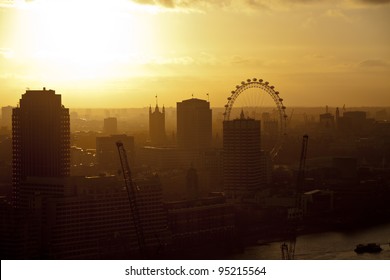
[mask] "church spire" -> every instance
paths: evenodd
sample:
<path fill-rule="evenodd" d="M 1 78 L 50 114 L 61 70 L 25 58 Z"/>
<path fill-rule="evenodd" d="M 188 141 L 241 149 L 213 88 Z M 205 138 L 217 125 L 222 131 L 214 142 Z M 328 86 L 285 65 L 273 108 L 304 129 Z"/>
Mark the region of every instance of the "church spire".
<path fill-rule="evenodd" d="M 245 118 L 243 110 L 243 108 L 240 115 L 240 119 L 244 119 Z"/>

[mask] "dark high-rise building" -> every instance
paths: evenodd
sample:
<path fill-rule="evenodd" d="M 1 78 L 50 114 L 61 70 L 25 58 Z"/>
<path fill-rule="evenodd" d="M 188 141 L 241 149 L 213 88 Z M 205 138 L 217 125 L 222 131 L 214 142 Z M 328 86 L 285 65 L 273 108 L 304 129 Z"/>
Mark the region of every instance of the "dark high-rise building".
<path fill-rule="evenodd" d="M 55 94 L 55 90 L 46 90 L 44 87 L 43 90 L 28 90 L 23 94 L 18 107 L 13 109 L 12 119 L 13 169 L 13 201 L 17 203 L 18 189 L 20 182 L 30 176 L 49 177 L 58 177 L 69 176 L 70 168 L 70 135 L 69 110 L 61 104 L 61 95 Z"/>
<path fill-rule="evenodd" d="M 236 198 L 245 195 L 251 194 L 260 189 L 261 186 L 264 181 L 264 171 L 262 167 L 262 154 L 260 140 L 260 121 L 254 119 L 244 118 L 244 114 L 241 112 L 241 118 L 223 122 L 223 169 L 224 187 L 226 194 L 230 197 Z"/>
<path fill-rule="evenodd" d="M 103 133 L 108 135 L 112 135 L 117 134 L 117 118 L 113 117 L 109 117 L 111 118 L 105 118 L 104 121 Z"/>
<path fill-rule="evenodd" d="M 207 101 L 194 98 L 186 100 L 177 103 L 177 142 L 178 148 L 193 150 L 202 150 L 210 148 L 212 140 L 212 111 L 210 108 L 210 103 Z"/>
<path fill-rule="evenodd" d="M 149 133 L 151 144 L 154 146 L 163 146 L 166 142 L 165 121 L 165 108 L 163 107 L 161 113 L 157 103 L 154 112 L 152 112 L 152 108 L 150 106 L 149 111 Z"/>

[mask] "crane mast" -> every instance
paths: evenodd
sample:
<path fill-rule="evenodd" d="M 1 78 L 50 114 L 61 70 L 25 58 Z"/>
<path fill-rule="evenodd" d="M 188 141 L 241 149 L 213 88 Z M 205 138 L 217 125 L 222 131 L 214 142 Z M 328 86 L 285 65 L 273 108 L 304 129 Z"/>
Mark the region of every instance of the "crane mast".
<path fill-rule="evenodd" d="M 289 231 L 290 237 L 289 244 L 284 243 L 281 245 L 282 257 L 285 260 L 294 259 L 296 242 L 297 219 L 301 217 L 302 213 L 301 197 L 302 187 L 304 179 L 304 174 L 306 162 L 307 149 L 308 141 L 308 135 L 304 135 L 302 141 L 300 160 L 296 186 L 295 193 L 295 207 L 291 209 L 291 213 L 289 213 L 292 219 L 291 223 L 291 227 Z"/>
<path fill-rule="evenodd" d="M 116 143 L 119 154 L 121 165 L 123 175 L 127 192 L 133 223 L 135 230 L 140 253 L 142 257 L 145 252 L 145 241 L 138 208 L 137 201 L 137 192 L 139 191 L 138 187 L 134 185 L 131 174 L 131 171 L 128 162 L 126 151 L 122 142 L 118 142 Z"/>

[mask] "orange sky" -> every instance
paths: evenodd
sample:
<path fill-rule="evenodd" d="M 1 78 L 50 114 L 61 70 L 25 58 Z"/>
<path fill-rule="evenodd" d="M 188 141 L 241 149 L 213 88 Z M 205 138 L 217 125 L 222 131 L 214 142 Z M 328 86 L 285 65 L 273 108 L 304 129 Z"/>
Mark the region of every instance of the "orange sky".
<path fill-rule="evenodd" d="M 160 103 L 170 106 L 193 95 L 198 98 L 206 99 L 206 93 L 210 94 L 211 106 L 223 106 L 231 90 L 244 79 L 257 77 L 269 81 L 282 94 L 286 106 L 374 106 L 390 106 L 390 0 L 223 0 L 219 1 L 193 0 L 12 0 L 0 0 L 0 106 L 15 105 L 26 88 L 50 88 L 63 95 L 63 103 L 68 107 L 142 107 L 154 103 L 154 96 L 158 94 Z"/>

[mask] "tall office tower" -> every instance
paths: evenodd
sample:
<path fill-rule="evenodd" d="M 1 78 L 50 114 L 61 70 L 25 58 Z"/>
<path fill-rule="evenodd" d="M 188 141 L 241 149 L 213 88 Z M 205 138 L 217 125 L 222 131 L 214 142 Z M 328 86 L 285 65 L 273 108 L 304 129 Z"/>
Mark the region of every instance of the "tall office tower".
<path fill-rule="evenodd" d="M 151 144 L 154 146 L 162 146 L 166 143 L 165 122 L 165 110 L 164 105 L 161 112 L 158 106 L 158 104 L 157 103 L 153 113 L 151 106 L 149 109 L 149 133 Z"/>
<path fill-rule="evenodd" d="M 113 117 L 109 117 L 111 118 L 105 118 L 104 120 L 103 133 L 108 135 L 112 135 L 117 134 L 117 118 Z"/>
<path fill-rule="evenodd" d="M 264 179 L 262 168 L 260 137 L 260 121 L 252 119 L 245 118 L 242 111 L 241 118 L 223 122 L 223 168 L 224 188 L 228 197 L 237 198 L 254 193 L 255 191 L 260 189 Z"/>
<path fill-rule="evenodd" d="M 212 140 L 212 111 L 210 108 L 210 104 L 208 101 L 192 98 L 181 102 L 177 102 L 177 142 L 178 148 L 189 150 L 202 150 L 210 148 Z"/>
<path fill-rule="evenodd" d="M 43 90 L 28 90 L 23 94 L 18 107 L 13 109 L 12 119 L 13 169 L 13 200 L 16 206 L 18 198 L 18 186 L 20 182 L 30 176 L 51 177 L 56 177 L 69 176 L 70 168 L 70 133 L 69 110 L 61 104 L 61 95 L 55 94 L 55 90 L 46 90 L 44 87 Z"/>

